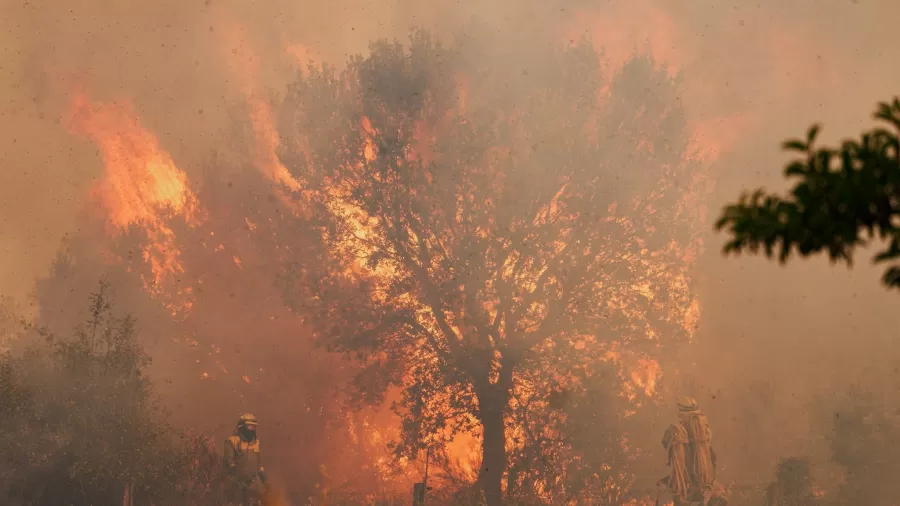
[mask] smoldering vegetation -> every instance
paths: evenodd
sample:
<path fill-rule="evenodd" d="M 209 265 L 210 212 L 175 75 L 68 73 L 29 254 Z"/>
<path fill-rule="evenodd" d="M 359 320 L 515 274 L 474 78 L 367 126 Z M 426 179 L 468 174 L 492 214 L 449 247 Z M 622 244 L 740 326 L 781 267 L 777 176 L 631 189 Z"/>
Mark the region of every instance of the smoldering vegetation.
<path fill-rule="evenodd" d="M 16 355 L 6 354 L 0 367 L 3 419 L 2 493 L 6 504 L 121 504 L 128 495 L 141 504 L 222 504 L 220 488 L 224 474 L 217 460 L 217 448 L 201 436 L 178 431 L 170 423 L 145 372 L 150 360 L 137 341 L 136 321 L 129 315 L 118 315 L 107 297 L 106 285 L 100 283 L 83 307 L 86 320 L 62 335 L 30 327 L 15 341 Z"/>
<path fill-rule="evenodd" d="M 692 122 L 683 100 L 686 75 L 671 76 L 662 61 L 638 52 L 620 65 L 607 64 L 589 41 L 555 39 L 551 33 L 515 37 L 482 25 L 451 35 L 417 31 L 413 37 L 382 41 L 336 66 L 312 64 L 264 100 L 279 146 L 260 142 L 260 105 L 232 92 L 228 110 L 205 104 L 203 116 L 215 115 L 220 143 L 191 142 L 194 122 L 167 116 L 181 106 L 139 107 L 139 123 L 156 137 L 154 126 L 174 123 L 186 131 L 158 133 L 187 177 L 196 213 L 166 205 L 138 206 L 149 214 L 121 227 L 109 223 L 110 206 L 134 202 L 92 199 L 33 295 L 37 315 L 23 325 L 20 307 L 4 303 L 3 338 L 12 348 L 2 371 L 5 448 L 1 492 L 13 504 L 119 504 L 128 488 L 137 504 L 222 504 L 219 448 L 241 410 L 260 416 L 265 463 L 293 504 L 407 504 L 429 454 L 429 504 L 496 503 L 499 488 L 508 504 L 630 504 L 654 499 L 653 483 L 666 472 L 659 442 L 675 393 L 694 393 L 709 412 L 731 504 L 759 504 L 779 496 L 783 504 L 894 504 L 890 472 L 897 442 L 889 346 L 864 378 L 859 364 L 874 357 L 871 339 L 845 347 L 831 307 L 793 302 L 793 313 L 779 309 L 818 287 L 817 271 L 762 302 L 744 301 L 749 308 L 720 307 L 707 279 L 716 275 L 701 209 L 715 206 L 716 196 L 702 190 L 721 164 L 746 165 L 755 159 L 740 151 L 711 162 L 691 153 Z M 788 325 L 771 334 L 771 316 L 822 325 Z M 737 276 L 743 287 L 772 282 L 750 273 Z M 184 102 L 202 103 L 193 79 Z M 114 173 L 117 159 L 106 157 L 103 179 Z M 140 73 L 124 64 L 123 81 Z M 220 74 L 204 60 L 201 73 Z M 702 323 L 693 322 L 696 298 Z"/>

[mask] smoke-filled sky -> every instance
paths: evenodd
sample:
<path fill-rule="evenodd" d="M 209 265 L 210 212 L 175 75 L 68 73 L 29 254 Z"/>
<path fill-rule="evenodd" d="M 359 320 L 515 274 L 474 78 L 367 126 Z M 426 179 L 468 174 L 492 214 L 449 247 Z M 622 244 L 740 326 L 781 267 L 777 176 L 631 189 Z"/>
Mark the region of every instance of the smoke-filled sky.
<path fill-rule="evenodd" d="M 726 191 L 763 181 L 772 183 L 779 164 L 776 142 L 785 135 L 797 133 L 811 119 L 826 119 L 830 133 L 854 132 L 866 118 L 875 100 L 890 96 L 897 70 L 887 64 L 881 48 L 891 48 L 898 37 L 890 22 L 900 10 L 889 2 L 855 1 L 821 3 L 812 0 L 775 2 L 576 1 L 564 2 L 448 2 L 380 1 L 290 2 L 283 0 L 248 2 L 213 0 L 190 2 L 144 2 L 79 0 L 60 4 L 4 1 L 0 83 L 3 99 L 0 110 L 2 180 L 0 186 L 0 252 L 0 286 L 19 297 L 28 292 L 34 275 L 42 272 L 62 237 L 72 226 L 71 218 L 92 179 L 101 173 L 93 145 L 68 133 L 58 122 L 66 107 L 65 95 L 78 83 L 99 99 L 131 98 L 147 123 L 186 171 L 220 141 L 228 104 L 236 100 L 243 84 L 228 68 L 228 53 L 249 59 L 243 47 L 260 56 L 256 87 L 276 90 L 293 74 L 298 55 L 305 47 L 316 57 L 339 63 L 378 37 L 402 37 L 411 25 L 438 26 L 446 33 L 471 20 L 485 21 L 498 30 L 555 30 L 573 37 L 587 35 L 604 44 L 613 61 L 645 47 L 674 67 L 685 70 L 687 104 L 692 115 L 724 120 L 710 125 L 712 132 L 726 142 L 739 135 L 741 142 L 731 146 L 736 152 L 769 153 L 771 157 L 737 164 L 722 171 L 719 186 Z"/>
<path fill-rule="evenodd" d="M 783 157 L 777 146 L 785 137 L 802 134 L 811 121 L 824 121 L 826 140 L 854 134 L 867 125 L 875 102 L 899 93 L 900 69 L 893 63 L 900 36 L 896 28 L 900 3 L 869 0 L 791 0 L 756 2 L 733 0 L 506 1 L 458 0 L 335 0 L 323 3 L 304 0 L 212 0 L 27 2 L 0 0 L 0 284 L 0 293 L 25 300 L 36 276 L 43 275 L 65 235 L 71 233 L 90 185 L 102 175 L 102 165 L 94 144 L 69 132 L 63 124 L 71 91 L 79 89 L 100 100 L 127 99 L 188 175 L 228 136 L 229 118 L 246 90 L 279 92 L 307 56 L 341 65 L 350 54 L 364 51 L 372 38 L 404 38 L 411 25 L 434 27 L 447 37 L 472 20 L 485 23 L 501 36 L 514 30 L 558 34 L 560 41 L 588 36 L 604 48 L 613 67 L 634 51 L 648 51 L 675 71 L 683 71 L 684 101 L 693 125 L 720 154 L 714 165 L 716 188 L 709 202 L 710 222 L 722 205 L 745 188 L 760 185 L 778 188 Z M 722 259 L 717 252 L 722 239 L 711 235 L 696 271 L 702 311 L 697 345 L 683 352 L 684 368 L 697 366 L 701 399 L 725 406 L 709 410 L 727 441 L 740 441 L 744 423 L 733 411 L 755 380 L 776 383 L 773 401 L 740 404 L 772 411 L 765 424 L 790 426 L 790 436 L 756 447 L 813 451 L 803 423 L 796 418 L 810 397 L 860 375 L 893 371 L 890 359 L 899 355 L 894 343 L 896 296 L 883 291 L 865 256 L 851 272 L 817 260 L 781 267 L 756 259 Z M 733 442 L 722 454 L 750 451 Z M 757 451 L 751 458 L 768 459 L 774 454 Z"/>

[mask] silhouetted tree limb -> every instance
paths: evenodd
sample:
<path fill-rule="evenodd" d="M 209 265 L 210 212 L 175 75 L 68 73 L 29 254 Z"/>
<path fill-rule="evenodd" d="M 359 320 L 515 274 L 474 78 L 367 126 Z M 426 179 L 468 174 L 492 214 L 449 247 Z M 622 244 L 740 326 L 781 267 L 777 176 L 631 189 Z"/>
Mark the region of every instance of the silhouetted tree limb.
<path fill-rule="evenodd" d="M 900 101 L 896 98 L 890 103 L 880 103 L 874 118 L 888 125 L 864 132 L 858 140 L 845 140 L 839 148 L 818 148 L 815 143 L 820 128 L 817 124 L 810 128 L 805 138 L 784 142 L 784 150 L 802 153 L 804 157 L 788 164 L 784 171 L 785 179 L 797 181 L 785 197 L 771 194 L 760 189 L 742 196 L 736 204 L 726 206 L 715 226 L 717 230 L 724 230 L 731 237 L 724 247 L 724 253 L 759 252 L 784 264 L 794 252 L 802 257 L 825 252 L 831 261 L 852 264 L 854 251 L 875 239 L 888 244 L 874 256 L 874 263 L 890 263 L 900 257 L 900 154 Z M 890 265 L 883 274 L 882 283 L 893 288 L 900 287 L 900 265 Z"/>

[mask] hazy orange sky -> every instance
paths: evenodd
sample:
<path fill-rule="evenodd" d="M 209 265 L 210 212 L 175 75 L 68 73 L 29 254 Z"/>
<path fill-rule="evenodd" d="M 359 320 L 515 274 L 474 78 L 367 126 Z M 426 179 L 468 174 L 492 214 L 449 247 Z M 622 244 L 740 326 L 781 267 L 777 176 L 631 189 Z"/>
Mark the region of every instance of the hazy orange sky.
<path fill-rule="evenodd" d="M 299 44 L 338 64 L 350 53 L 362 51 L 373 37 L 402 37 L 410 25 L 434 26 L 447 33 L 473 18 L 491 23 L 499 30 L 548 30 L 587 35 L 604 44 L 613 62 L 635 49 L 649 49 L 673 67 L 685 70 L 685 100 L 692 115 L 720 126 L 740 117 L 752 132 L 754 148 L 771 154 L 752 167 L 722 172 L 721 188 L 737 188 L 760 181 L 773 182 L 778 166 L 777 140 L 801 130 L 811 119 L 826 119 L 831 134 L 853 132 L 865 121 L 875 100 L 890 96 L 900 71 L 885 64 L 881 48 L 893 47 L 900 37 L 890 22 L 900 14 L 900 5 L 862 0 L 824 3 L 805 0 L 760 3 L 704 0 L 689 2 L 655 0 L 554 3 L 554 8 L 535 0 L 525 2 L 338 0 L 328 3 L 263 0 L 251 4 L 230 0 L 145 2 L 77 0 L 60 5 L 2 1 L 4 25 L 0 55 L 0 165 L 0 289 L 20 298 L 29 291 L 33 277 L 44 270 L 61 237 L 72 229 L 72 217 L 85 193 L 86 186 L 102 172 L 94 145 L 65 131 L 59 123 L 67 92 L 75 79 L 100 99 L 129 98 L 180 165 L 193 166 L 215 146 L 226 123 L 228 104 L 238 100 L 242 85 L 228 70 L 221 49 L 242 54 L 221 36 L 223 15 L 240 21 L 259 59 L 259 88 L 276 90 L 293 74 L 295 61 L 285 47 Z M 708 127 L 722 143 L 733 143 L 734 132 Z M 749 141 L 732 146 L 734 151 L 750 148 Z"/>

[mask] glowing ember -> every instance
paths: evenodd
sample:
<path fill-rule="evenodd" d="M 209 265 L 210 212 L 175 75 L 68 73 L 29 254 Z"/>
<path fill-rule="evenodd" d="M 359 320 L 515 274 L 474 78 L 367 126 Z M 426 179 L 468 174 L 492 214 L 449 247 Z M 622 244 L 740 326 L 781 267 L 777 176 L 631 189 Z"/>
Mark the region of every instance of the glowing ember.
<path fill-rule="evenodd" d="M 638 360 L 638 365 L 631 373 L 631 379 L 636 386 L 643 389 L 644 393 L 648 396 L 652 396 L 655 392 L 657 379 L 660 373 L 660 366 L 657 361 L 650 359 L 642 358 Z"/>
<path fill-rule="evenodd" d="M 688 308 L 684 317 L 684 328 L 690 334 L 692 334 L 698 325 L 700 318 L 700 306 L 699 302 L 695 297 Z"/>

